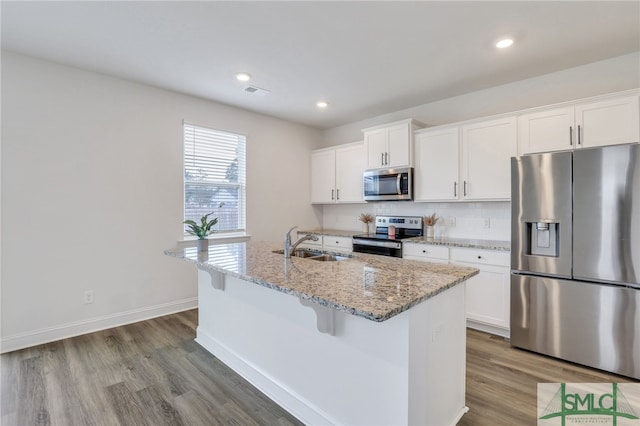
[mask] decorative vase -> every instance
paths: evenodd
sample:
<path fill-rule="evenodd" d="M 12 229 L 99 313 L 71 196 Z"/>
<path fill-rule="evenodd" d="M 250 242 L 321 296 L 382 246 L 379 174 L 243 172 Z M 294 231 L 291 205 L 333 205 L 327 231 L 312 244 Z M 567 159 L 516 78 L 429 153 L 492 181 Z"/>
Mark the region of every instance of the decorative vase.
<path fill-rule="evenodd" d="M 427 225 L 426 228 L 426 235 L 428 239 L 433 239 L 434 237 L 434 226 L 430 225 Z"/>
<path fill-rule="evenodd" d="M 369 232 L 369 223 L 364 222 L 363 225 L 363 227 L 364 233 L 368 234 Z"/>
<path fill-rule="evenodd" d="M 198 239 L 197 242 L 197 251 L 200 252 L 208 252 L 209 243 L 208 239 Z"/>

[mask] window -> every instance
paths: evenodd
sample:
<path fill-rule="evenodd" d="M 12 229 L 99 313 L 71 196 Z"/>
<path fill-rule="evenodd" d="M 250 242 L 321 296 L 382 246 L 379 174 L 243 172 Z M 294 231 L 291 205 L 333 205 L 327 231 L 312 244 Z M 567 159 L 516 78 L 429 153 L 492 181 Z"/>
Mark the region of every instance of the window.
<path fill-rule="evenodd" d="M 236 232 L 245 231 L 245 200 L 246 184 L 245 177 L 246 151 L 245 147 L 246 141 L 245 136 L 197 126 L 184 123 L 184 218 L 194 220 L 199 223 L 202 216 L 209 213 L 215 213 L 209 218 L 218 217 L 218 224 L 213 227 L 217 232 Z"/>

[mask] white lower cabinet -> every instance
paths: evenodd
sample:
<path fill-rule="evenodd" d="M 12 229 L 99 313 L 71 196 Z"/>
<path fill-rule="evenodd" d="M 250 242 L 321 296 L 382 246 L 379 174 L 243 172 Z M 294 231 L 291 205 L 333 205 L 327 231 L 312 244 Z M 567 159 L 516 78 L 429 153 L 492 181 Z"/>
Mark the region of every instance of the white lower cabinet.
<path fill-rule="evenodd" d="M 458 265 L 474 267 L 480 270 L 479 274 L 467 280 L 466 289 L 466 304 L 467 326 L 476 329 L 505 337 L 509 337 L 510 317 L 510 253 L 501 251 L 451 247 L 425 244 L 403 243 L 403 258 L 436 263 L 454 263 Z"/>
<path fill-rule="evenodd" d="M 474 267 L 480 270 L 479 274 L 469 279 L 466 288 L 466 307 L 468 326 L 485 331 L 509 337 L 510 317 L 510 253 L 488 250 L 457 248 L 451 248 L 451 262 L 456 264 Z"/>
<path fill-rule="evenodd" d="M 352 237 L 325 235 L 317 235 L 318 239 L 317 241 L 307 240 L 301 243 L 298 247 L 301 248 L 307 248 L 317 250 L 322 250 L 342 252 L 348 253 L 352 252 Z M 298 232 L 298 238 L 300 238 L 308 233 Z"/>
<path fill-rule="evenodd" d="M 327 235 L 323 235 L 323 249 L 331 251 L 333 250 L 341 252 L 352 252 L 352 237 L 343 237 Z"/>
<path fill-rule="evenodd" d="M 405 259 L 426 261 L 436 263 L 448 263 L 449 259 L 449 248 L 444 246 L 421 244 L 403 243 L 403 258 Z"/>

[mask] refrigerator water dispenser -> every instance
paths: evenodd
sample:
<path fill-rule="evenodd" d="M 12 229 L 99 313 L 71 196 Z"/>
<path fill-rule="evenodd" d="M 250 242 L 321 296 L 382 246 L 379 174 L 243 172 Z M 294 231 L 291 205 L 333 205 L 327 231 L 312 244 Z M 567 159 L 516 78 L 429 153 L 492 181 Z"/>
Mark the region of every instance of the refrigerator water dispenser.
<path fill-rule="evenodd" d="M 527 254 L 534 255 L 558 257 L 559 253 L 558 239 L 559 235 L 559 223 L 539 222 L 528 222 L 527 226 L 530 230 L 529 249 Z"/>

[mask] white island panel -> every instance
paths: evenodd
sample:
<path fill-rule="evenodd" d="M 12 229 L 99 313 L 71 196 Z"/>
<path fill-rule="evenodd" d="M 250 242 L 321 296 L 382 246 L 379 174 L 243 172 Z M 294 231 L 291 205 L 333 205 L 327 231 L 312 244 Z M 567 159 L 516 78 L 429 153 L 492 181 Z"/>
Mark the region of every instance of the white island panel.
<path fill-rule="evenodd" d="M 318 332 L 315 311 L 301 304 L 298 298 L 226 274 L 223 291 L 214 287 L 216 276 L 199 269 L 199 323 L 196 341 L 306 424 L 393 425 L 409 424 L 432 425 L 454 425 L 464 412 L 465 332 L 464 283 L 446 290 L 383 322 L 376 322 L 333 309 L 334 335 Z"/>

